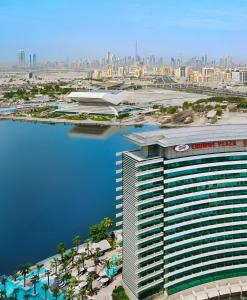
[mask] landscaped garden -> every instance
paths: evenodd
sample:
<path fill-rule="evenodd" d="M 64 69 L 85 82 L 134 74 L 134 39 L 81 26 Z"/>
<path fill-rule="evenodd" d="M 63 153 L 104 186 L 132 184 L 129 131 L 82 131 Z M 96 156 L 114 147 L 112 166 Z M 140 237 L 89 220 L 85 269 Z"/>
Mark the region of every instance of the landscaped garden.
<path fill-rule="evenodd" d="M 2 276 L 0 279 L 0 299 L 28 299 L 32 300 L 51 299 L 61 300 L 66 299 L 93 299 L 103 289 L 112 283 L 117 275 L 121 273 L 122 267 L 122 257 L 121 242 L 117 241 L 114 232 L 109 233 L 113 225 L 110 218 L 104 218 L 100 223 L 93 225 L 89 228 L 89 238 L 83 245 L 79 234 L 73 238 L 73 247 L 67 250 L 65 243 L 59 243 L 57 247 L 57 254 L 36 265 L 26 264 L 10 276 Z"/>

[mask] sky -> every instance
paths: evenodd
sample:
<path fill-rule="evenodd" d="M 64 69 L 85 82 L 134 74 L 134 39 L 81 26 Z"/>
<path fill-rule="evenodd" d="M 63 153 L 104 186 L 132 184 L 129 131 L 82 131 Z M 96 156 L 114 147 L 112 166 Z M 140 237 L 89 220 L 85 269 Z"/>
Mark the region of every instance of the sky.
<path fill-rule="evenodd" d="M 23 48 L 27 54 L 36 53 L 39 61 L 75 60 L 86 57 L 91 58 L 105 55 L 108 50 L 120 57 L 135 54 L 135 41 L 138 40 L 138 51 L 140 56 L 155 55 L 169 58 L 171 56 L 187 58 L 193 56 L 199 56 L 206 54 L 210 57 L 215 58 L 227 55 L 231 55 L 239 61 L 247 60 L 247 0 L 133 0 L 0 0 L 0 62 L 12 62 L 17 61 L 17 51 Z"/>

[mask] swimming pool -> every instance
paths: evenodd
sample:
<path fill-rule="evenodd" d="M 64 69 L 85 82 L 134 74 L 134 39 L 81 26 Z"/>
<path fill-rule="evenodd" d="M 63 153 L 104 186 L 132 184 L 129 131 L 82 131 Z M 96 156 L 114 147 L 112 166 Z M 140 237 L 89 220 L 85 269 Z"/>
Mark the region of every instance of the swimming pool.
<path fill-rule="evenodd" d="M 42 287 L 43 287 L 44 284 L 48 284 L 48 281 L 46 276 L 44 276 L 46 269 L 42 268 L 39 273 L 40 275 L 40 280 L 37 282 L 36 287 L 36 294 L 34 294 L 34 288 L 32 284 L 28 284 L 27 282 L 26 287 L 24 287 L 23 282 L 24 277 L 20 276 L 18 277 L 16 282 L 11 279 L 11 277 L 8 277 L 6 283 L 6 296 L 9 297 L 14 297 L 15 293 L 15 290 L 18 289 L 17 294 L 17 299 L 24 299 L 24 296 L 28 294 L 30 295 L 29 300 L 44 300 L 45 298 L 45 293 Z M 30 279 L 34 276 L 37 275 L 37 271 L 33 270 L 26 276 L 26 280 Z M 47 299 L 51 300 L 55 298 L 50 290 L 48 290 L 47 293 Z M 57 299 L 60 300 L 64 300 L 64 297 L 62 293 Z M 0 283 L 0 291 L 4 291 L 4 285 Z M 52 285 L 54 281 L 54 280 L 50 279 L 50 285 Z"/>

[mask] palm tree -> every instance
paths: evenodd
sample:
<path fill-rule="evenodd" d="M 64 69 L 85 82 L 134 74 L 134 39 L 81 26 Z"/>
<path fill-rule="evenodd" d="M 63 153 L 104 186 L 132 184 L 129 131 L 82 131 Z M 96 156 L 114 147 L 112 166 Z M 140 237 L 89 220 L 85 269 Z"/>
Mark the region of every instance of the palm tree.
<path fill-rule="evenodd" d="M 110 260 L 105 260 L 105 264 L 106 268 L 110 269 L 109 268 L 111 267 L 111 263 Z"/>
<path fill-rule="evenodd" d="M 24 297 L 24 299 L 28 300 L 31 296 L 30 294 L 25 294 Z"/>
<path fill-rule="evenodd" d="M 47 300 L 47 292 L 49 288 L 49 285 L 48 284 L 44 284 L 43 283 L 42 288 L 45 294 L 45 300 Z"/>
<path fill-rule="evenodd" d="M 0 292 L 0 300 L 2 300 L 6 299 L 6 292 L 2 290 Z"/>
<path fill-rule="evenodd" d="M 109 217 L 105 217 L 102 222 L 102 223 L 106 230 L 108 230 L 112 227 L 113 223 L 111 219 Z"/>
<path fill-rule="evenodd" d="M 77 270 L 77 274 L 79 277 L 81 267 L 80 262 L 79 260 L 76 265 Z"/>
<path fill-rule="evenodd" d="M 74 293 L 74 291 L 70 288 L 66 290 L 65 295 L 65 299 L 69 300 L 73 299 Z"/>
<path fill-rule="evenodd" d="M 57 247 L 57 251 L 61 256 L 61 260 L 63 263 L 64 257 L 64 253 L 66 249 L 65 244 L 63 243 L 59 243 Z"/>
<path fill-rule="evenodd" d="M 7 277 L 6 276 L 2 276 L 0 281 L 1 281 L 2 286 L 3 284 L 5 295 L 6 293 L 6 287 Z"/>
<path fill-rule="evenodd" d="M 111 268 L 111 264 L 110 260 L 105 260 L 104 264 L 104 268 L 106 268 L 106 270 L 107 270 Z"/>
<path fill-rule="evenodd" d="M 62 267 L 66 272 L 67 270 L 67 268 L 69 264 L 69 261 L 67 260 L 65 260 L 62 265 Z"/>
<path fill-rule="evenodd" d="M 57 300 L 59 296 L 61 293 L 59 288 L 57 287 L 55 287 L 52 291 L 52 293 L 56 300 Z"/>
<path fill-rule="evenodd" d="M 71 288 L 77 286 L 78 285 L 78 281 L 75 277 L 71 277 L 69 280 L 69 285 Z"/>
<path fill-rule="evenodd" d="M 90 242 L 88 239 L 86 242 L 86 246 L 87 256 L 89 256 L 91 251 L 90 250 Z"/>
<path fill-rule="evenodd" d="M 14 299 L 17 300 L 18 298 L 18 296 L 19 288 L 14 288 L 13 292 L 14 294 Z"/>
<path fill-rule="evenodd" d="M 101 254 L 100 248 L 96 248 L 93 259 L 94 259 L 94 263 L 96 267 L 96 271 L 97 271 L 97 267 L 99 263 L 99 258 Z"/>
<path fill-rule="evenodd" d="M 29 264 L 25 264 L 21 267 L 20 272 L 21 274 L 24 278 L 24 288 L 26 285 L 26 276 L 30 271 L 31 265 Z"/>
<path fill-rule="evenodd" d="M 80 261 L 82 264 L 83 268 L 85 268 L 85 253 L 81 253 Z"/>
<path fill-rule="evenodd" d="M 85 300 L 84 299 L 86 295 L 86 289 L 85 288 L 81 288 L 79 292 L 80 296 L 81 296 L 81 300 Z"/>
<path fill-rule="evenodd" d="M 43 264 L 36 264 L 37 272 L 38 277 L 39 277 L 41 268 L 45 265 Z"/>
<path fill-rule="evenodd" d="M 92 286 L 94 278 L 92 273 L 89 273 L 87 277 L 87 288 L 90 293 L 93 293 L 93 289 Z"/>
<path fill-rule="evenodd" d="M 19 274 L 16 270 L 14 273 L 13 271 L 12 277 L 15 282 L 19 276 Z"/>
<path fill-rule="evenodd" d="M 47 275 L 47 282 L 49 288 L 50 282 L 50 272 L 51 274 L 50 270 L 46 270 L 45 274 Z"/>
<path fill-rule="evenodd" d="M 36 286 L 37 282 L 39 279 L 38 275 L 34 275 L 31 279 L 31 281 L 34 287 L 34 293 L 36 296 Z"/>
<path fill-rule="evenodd" d="M 55 274 L 57 275 L 58 259 L 57 258 L 53 258 L 53 260 L 51 262 L 52 267 L 55 268 Z"/>
<path fill-rule="evenodd" d="M 72 264 L 74 264 L 74 259 L 77 253 L 77 251 L 76 250 L 72 248 L 70 251 L 69 255 L 70 255 L 72 260 Z"/>
<path fill-rule="evenodd" d="M 77 248 L 77 252 L 78 254 L 79 246 L 81 243 L 81 237 L 78 235 L 73 238 L 73 243 Z"/>

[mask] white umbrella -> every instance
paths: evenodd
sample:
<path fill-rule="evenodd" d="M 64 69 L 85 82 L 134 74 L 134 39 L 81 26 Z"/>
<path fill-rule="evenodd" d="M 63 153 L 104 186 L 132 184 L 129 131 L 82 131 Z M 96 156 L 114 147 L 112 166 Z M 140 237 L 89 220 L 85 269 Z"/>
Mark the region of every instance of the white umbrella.
<path fill-rule="evenodd" d="M 82 288 L 86 286 L 87 284 L 87 282 L 83 281 L 79 284 L 80 289 L 81 288 Z"/>
<path fill-rule="evenodd" d="M 78 253 L 86 253 L 85 247 L 81 246 L 80 248 L 79 246 Z"/>
<path fill-rule="evenodd" d="M 102 270 L 99 274 L 100 277 L 103 277 L 107 275 L 105 271 L 106 270 Z"/>
<path fill-rule="evenodd" d="M 101 284 L 102 283 L 105 283 L 109 281 L 109 278 L 107 277 L 105 278 L 100 279 Z"/>
<path fill-rule="evenodd" d="M 89 267 L 87 270 L 87 272 L 94 272 L 96 268 L 94 267 L 96 266 L 91 266 L 93 267 Z"/>

